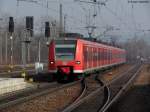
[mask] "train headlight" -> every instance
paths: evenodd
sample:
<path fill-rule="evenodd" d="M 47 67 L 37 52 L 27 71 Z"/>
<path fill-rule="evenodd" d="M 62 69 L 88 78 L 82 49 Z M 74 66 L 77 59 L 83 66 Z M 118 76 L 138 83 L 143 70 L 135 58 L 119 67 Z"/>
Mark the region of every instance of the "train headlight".
<path fill-rule="evenodd" d="M 81 62 L 80 61 L 76 61 L 76 64 L 80 64 Z"/>
<path fill-rule="evenodd" d="M 50 61 L 50 64 L 54 64 L 54 61 Z"/>

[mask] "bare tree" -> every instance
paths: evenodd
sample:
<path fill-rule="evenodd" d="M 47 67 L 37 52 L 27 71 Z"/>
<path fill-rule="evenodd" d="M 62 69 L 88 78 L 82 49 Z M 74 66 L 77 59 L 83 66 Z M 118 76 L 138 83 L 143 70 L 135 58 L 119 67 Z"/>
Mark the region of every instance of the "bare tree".
<path fill-rule="evenodd" d="M 134 38 L 127 40 L 125 44 L 124 45 L 125 50 L 126 48 L 127 53 L 127 57 L 128 61 L 133 62 L 133 61 L 137 61 L 138 58 L 138 60 L 142 58 L 144 59 L 148 59 L 148 58 L 150 55 L 150 51 L 148 43 L 143 39 L 142 38 L 138 39 L 137 38 Z"/>
<path fill-rule="evenodd" d="M 119 40 L 117 36 L 111 36 L 110 39 L 110 43 L 114 46 L 118 45 L 119 44 Z"/>

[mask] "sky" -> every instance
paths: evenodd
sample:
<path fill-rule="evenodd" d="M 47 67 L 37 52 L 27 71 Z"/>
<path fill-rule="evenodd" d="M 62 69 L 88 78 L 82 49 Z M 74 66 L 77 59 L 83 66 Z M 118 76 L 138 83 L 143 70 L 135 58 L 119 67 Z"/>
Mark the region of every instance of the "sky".
<path fill-rule="evenodd" d="M 63 14 L 66 15 L 66 27 L 68 31 L 74 32 L 78 32 L 87 35 L 87 30 L 84 28 L 88 25 L 87 24 L 96 26 L 97 28 L 95 31 L 95 36 L 100 35 L 105 31 L 111 27 L 113 27 L 113 29 L 108 30 L 105 35 L 115 35 L 119 36 L 123 38 L 128 38 L 136 36 L 134 35 L 143 36 L 144 34 L 148 36 L 150 33 L 146 30 L 150 30 L 150 12 L 149 14 L 150 8 L 150 3 L 148 4 L 140 4 L 138 3 L 133 5 L 133 8 L 131 3 L 128 3 L 128 0 L 96 0 L 99 1 L 107 1 L 105 6 L 101 5 L 97 5 L 95 6 L 91 4 L 76 2 L 73 0 L 36 0 L 38 4 L 26 2 L 19 2 L 19 5 L 17 5 L 17 0 L 0 0 L 0 13 L 8 13 L 10 15 L 16 18 L 18 17 L 33 16 L 34 16 L 35 20 L 36 21 L 43 17 L 49 16 L 50 17 L 54 19 L 59 20 L 59 4 L 62 3 L 63 7 Z M 97 15 L 95 19 L 91 17 L 94 13 L 94 11 Z M 49 9 L 46 8 L 47 4 L 47 1 L 48 1 L 48 5 Z M 91 1 L 89 0 L 83 0 L 86 1 Z M 145 30 L 144 32 L 142 31 Z"/>

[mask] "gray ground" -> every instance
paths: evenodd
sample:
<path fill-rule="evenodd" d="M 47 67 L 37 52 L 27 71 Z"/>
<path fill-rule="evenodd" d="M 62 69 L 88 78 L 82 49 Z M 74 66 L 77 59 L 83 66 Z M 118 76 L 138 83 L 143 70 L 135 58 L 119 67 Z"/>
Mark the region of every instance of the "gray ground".
<path fill-rule="evenodd" d="M 133 87 L 132 87 L 117 103 L 113 105 L 111 109 L 110 108 L 109 112 L 150 112 L 150 85 L 138 85 Z"/>
<path fill-rule="evenodd" d="M 131 89 L 128 90 L 120 99 L 120 100 L 109 109 L 109 112 L 150 112 L 150 65 L 144 65 L 142 70 L 140 74 L 137 78 Z"/>

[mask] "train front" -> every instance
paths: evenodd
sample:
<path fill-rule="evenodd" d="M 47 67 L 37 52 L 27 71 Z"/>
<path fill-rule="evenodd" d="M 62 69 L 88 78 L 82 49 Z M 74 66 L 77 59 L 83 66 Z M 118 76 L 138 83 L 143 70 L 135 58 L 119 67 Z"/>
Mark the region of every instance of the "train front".
<path fill-rule="evenodd" d="M 55 40 L 51 42 L 49 52 L 50 50 L 49 55 L 49 72 L 54 73 L 58 81 L 59 80 L 74 80 L 73 72 L 75 63 L 75 58 L 76 48 L 77 40 L 71 40 L 65 39 L 63 40 Z"/>

